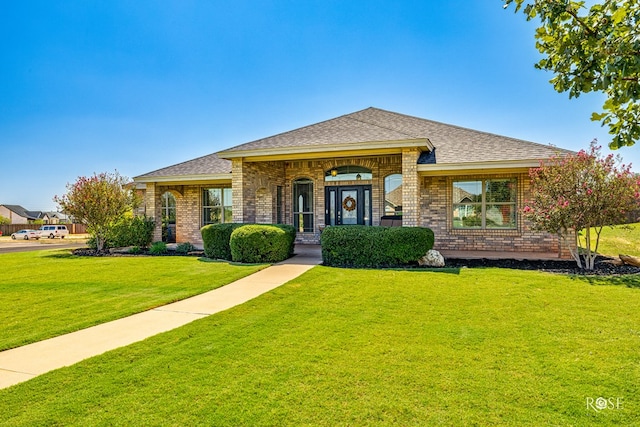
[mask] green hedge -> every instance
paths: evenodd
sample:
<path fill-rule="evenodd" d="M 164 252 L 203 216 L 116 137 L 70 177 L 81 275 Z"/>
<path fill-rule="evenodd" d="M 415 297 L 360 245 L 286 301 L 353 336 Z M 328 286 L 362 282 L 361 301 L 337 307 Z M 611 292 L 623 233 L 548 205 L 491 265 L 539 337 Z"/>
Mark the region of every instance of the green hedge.
<path fill-rule="evenodd" d="M 127 217 L 122 219 L 108 230 L 105 243 L 104 249 L 133 246 L 141 248 L 145 248 L 149 247 L 153 239 L 154 223 L 153 219 L 146 217 Z M 95 249 L 96 245 L 95 237 L 91 237 L 87 242 L 88 247 Z"/>
<path fill-rule="evenodd" d="M 285 233 L 286 238 L 279 237 L 275 240 L 283 240 L 276 245 L 285 245 L 286 249 L 286 257 L 273 261 L 271 256 L 264 256 L 270 258 L 259 261 L 252 260 L 250 261 L 239 261 L 245 256 L 241 254 L 255 253 L 261 251 L 267 253 L 274 252 L 272 247 L 276 244 L 266 243 L 257 236 L 253 236 L 250 240 L 251 243 L 245 242 L 238 243 L 242 248 L 236 258 L 233 256 L 231 247 L 232 235 L 234 231 L 242 227 L 257 226 L 256 224 L 228 223 L 223 224 L 215 224 L 207 225 L 201 228 L 201 232 L 203 239 L 205 256 L 215 259 L 233 260 L 240 262 L 277 262 L 287 258 L 293 255 L 294 244 L 296 232 L 294 226 L 277 224 L 277 225 L 268 224 L 259 226 L 275 228 Z M 285 249 L 279 249 L 279 254 L 285 253 Z M 252 259 L 261 258 L 265 257 L 251 256 Z M 251 244 L 258 246 L 251 249 Z M 243 239 L 246 233 L 242 233 Z"/>
<path fill-rule="evenodd" d="M 293 253 L 296 232 L 293 226 L 285 225 L 267 225 L 255 224 L 253 225 L 245 225 L 234 230 L 231 234 L 230 244 L 232 259 L 235 262 L 252 263 L 261 263 L 266 262 L 270 263 L 282 261 L 290 257 Z"/>
<path fill-rule="evenodd" d="M 232 258 L 230 244 L 231 234 L 235 229 L 244 225 L 241 223 L 226 223 L 222 224 L 214 224 L 206 225 L 200 229 L 203 241 L 205 256 L 210 258 L 217 259 L 231 260 Z"/>
<path fill-rule="evenodd" d="M 322 232 L 321 239 L 323 263 L 328 266 L 366 268 L 392 267 L 405 265 L 413 263 L 426 254 L 433 247 L 434 237 L 432 230 L 428 228 L 420 227 L 334 226 L 329 226 Z"/>

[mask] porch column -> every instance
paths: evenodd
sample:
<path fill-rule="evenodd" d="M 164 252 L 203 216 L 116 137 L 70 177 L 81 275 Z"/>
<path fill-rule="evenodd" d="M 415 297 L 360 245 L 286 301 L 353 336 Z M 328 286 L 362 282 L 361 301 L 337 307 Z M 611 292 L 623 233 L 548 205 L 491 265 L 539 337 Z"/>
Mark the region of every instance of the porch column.
<path fill-rule="evenodd" d="M 417 148 L 402 148 L 402 211 L 403 209 L 402 225 L 412 227 L 419 226 L 419 182 L 417 168 L 417 163 L 420 152 Z"/>
<path fill-rule="evenodd" d="M 244 223 L 244 190 L 243 161 L 242 157 L 237 159 L 232 159 L 232 214 L 233 222 L 238 223 Z"/>
<path fill-rule="evenodd" d="M 153 219 L 155 226 L 154 224 L 153 240 L 154 242 L 162 240 L 162 222 L 160 200 L 160 195 L 157 194 L 156 183 L 146 183 L 145 200 L 145 213 L 147 217 Z"/>

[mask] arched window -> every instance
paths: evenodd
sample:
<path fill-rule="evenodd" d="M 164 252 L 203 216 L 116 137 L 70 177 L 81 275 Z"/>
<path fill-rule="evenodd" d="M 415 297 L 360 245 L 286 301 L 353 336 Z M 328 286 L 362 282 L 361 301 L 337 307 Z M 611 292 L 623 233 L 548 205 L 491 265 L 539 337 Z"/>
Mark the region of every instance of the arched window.
<path fill-rule="evenodd" d="M 298 232 L 314 232 L 313 195 L 313 181 L 306 178 L 302 178 L 294 181 L 293 184 L 293 208 L 294 226 Z"/>
<path fill-rule="evenodd" d="M 351 166 L 341 166 L 330 169 L 325 172 L 325 181 L 329 182 L 338 181 L 349 181 L 372 180 L 372 170 L 365 167 L 359 166 Z"/>
<path fill-rule="evenodd" d="M 162 213 L 162 241 L 169 243 L 175 243 L 176 239 L 176 200 L 174 196 L 171 192 L 167 191 L 161 195 L 162 205 L 161 209 Z"/>
<path fill-rule="evenodd" d="M 384 183 L 385 200 L 384 209 L 384 215 L 388 216 L 391 215 L 402 215 L 402 174 L 393 174 L 386 177 Z"/>

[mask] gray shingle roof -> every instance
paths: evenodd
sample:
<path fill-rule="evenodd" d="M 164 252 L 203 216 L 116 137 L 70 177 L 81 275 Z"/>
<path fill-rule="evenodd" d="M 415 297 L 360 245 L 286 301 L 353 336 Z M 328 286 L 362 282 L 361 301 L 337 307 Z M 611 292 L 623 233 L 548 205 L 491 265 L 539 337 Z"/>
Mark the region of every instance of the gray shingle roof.
<path fill-rule="evenodd" d="M 292 147 L 313 147 L 319 149 L 324 145 L 348 144 L 419 139 L 428 139 L 436 149 L 435 164 L 498 161 L 529 160 L 546 158 L 558 151 L 550 146 L 479 131 L 379 109 L 371 107 L 363 110 L 273 136 L 261 139 L 234 147 L 224 151 L 229 153 L 242 151 Z"/>
<path fill-rule="evenodd" d="M 19 205 L 3 205 L 4 207 L 18 215 L 22 217 L 27 219 L 34 220 L 39 219 L 42 215 L 42 211 L 28 211 L 23 207 Z"/>
<path fill-rule="evenodd" d="M 348 145 L 372 142 L 424 140 L 428 139 L 435 148 L 433 152 L 423 153 L 418 163 L 435 165 L 504 161 L 536 160 L 548 158 L 559 151 L 568 152 L 550 146 L 456 126 L 370 107 L 363 110 L 230 148 L 223 152 L 236 154 L 245 151 L 307 147 L 314 151 L 321 151 L 324 146 Z M 205 156 L 140 175 L 136 179 L 143 178 L 225 174 L 231 172 L 231 164 L 229 160 L 219 158 L 216 153 Z"/>
<path fill-rule="evenodd" d="M 163 168 L 135 177 L 136 179 L 141 178 L 177 176 L 200 175 L 207 175 L 231 173 L 231 161 L 219 158 L 215 153 Z"/>

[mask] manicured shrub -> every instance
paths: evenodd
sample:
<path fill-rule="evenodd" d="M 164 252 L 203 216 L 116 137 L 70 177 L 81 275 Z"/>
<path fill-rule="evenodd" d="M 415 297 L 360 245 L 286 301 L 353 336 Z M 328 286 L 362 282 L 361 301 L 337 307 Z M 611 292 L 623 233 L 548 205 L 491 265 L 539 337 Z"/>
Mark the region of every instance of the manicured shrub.
<path fill-rule="evenodd" d="M 132 217 L 130 218 L 124 218 L 112 227 L 107 234 L 105 245 L 107 247 L 117 247 L 138 246 L 142 248 L 148 248 L 153 239 L 154 222 L 151 218 L 143 217 Z"/>
<path fill-rule="evenodd" d="M 433 247 L 434 237 L 432 230 L 422 227 L 382 227 L 360 226 L 332 226 L 325 228 L 321 236 L 323 263 L 328 266 L 367 268 L 389 267 L 407 265 L 415 262 Z"/>
<path fill-rule="evenodd" d="M 189 242 L 183 242 L 185 243 L 181 243 L 176 246 L 176 252 L 179 254 L 183 254 L 183 255 L 195 250 L 195 249 L 194 245 Z"/>
<path fill-rule="evenodd" d="M 134 246 L 129 249 L 128 253 L 133 255 L 137 255 L 141 253 L 142 253 L 142 249 L 138 246 Z"/>
<path fill-rule="evenodd" d="M 231 235 L 230 244 L 232 260 L 236 262 L 252 263 L 271 262 L 278 262 L 286 259 L 292 255 L 295 237 L 295 231 L 294 227 L 285 225 L 264 225 L 254 224 L 252 225 L 245 225 L 234 230 Z"/>
<path fill-rule="evenodd" d="M 201 228 L 201 233 L 203 241 L 205 256 L 215 259 L 232 260 L 230 244 L 231 234 L 235 229 L 244 225 L 240 223 L 225 223 L 223 224 L 213 224 L 207 225 Z"/>
<path fill-rule="evenodd" d="M 149 253 L 152 255 L 159 255 L 166 254 L 168 251 L 167 246 L 165 242 L 157 241 L 159 242 L 154 242 L 149 249 Z"/>

